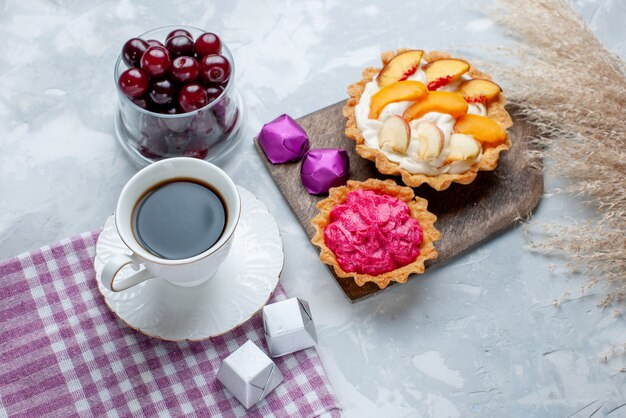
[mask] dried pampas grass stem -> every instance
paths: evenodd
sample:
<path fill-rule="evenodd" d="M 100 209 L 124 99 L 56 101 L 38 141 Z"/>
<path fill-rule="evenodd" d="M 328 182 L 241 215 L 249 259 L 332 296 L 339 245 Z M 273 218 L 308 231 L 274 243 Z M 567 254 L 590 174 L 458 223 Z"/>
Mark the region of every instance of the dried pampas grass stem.
<path fill-rule="evenodd" d="M 538 128 L 537 140 L 544 149 L 543 157 L 550 161 L 550 173 L 565 178 L 568 184 L 563 191 L 580 198 L 597 210 L 597 218 L 587 222 L 565 225 L 554 225 L 547 229 L 547 238 L 533 244 L 538 250 L 565 255 L 571 269 L 588 277 L 588 287 L 600 283 L 607 285 L 607 296 L 601 303 L 606 306 L 613 302 L 624 301 L 626 293 L 626 70 L 624 61 L 606 49 L 565 0 L 530 0 L 522 2 L 511 0 L 500 0 L 493 12 L 493 17 L 521 41 L 514 54 L 519 62 L 513 65 L 496 64 L 494 70 L 510 83 L 506 95 L 521 109 L 521 113 Z"/>

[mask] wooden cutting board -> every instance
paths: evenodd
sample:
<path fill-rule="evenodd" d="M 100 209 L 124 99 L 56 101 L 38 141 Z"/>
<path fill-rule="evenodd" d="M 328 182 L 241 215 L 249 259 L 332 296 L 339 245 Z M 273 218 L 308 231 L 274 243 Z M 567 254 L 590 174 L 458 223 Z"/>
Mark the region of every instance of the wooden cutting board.
<path fill-rule="evenodd" d="M 509 108 L 515 122 L 509 133 L 513 147 L 501 155 L 498 167 L 494 172 L 479 172 L 478 177 L 469 185 L 454 184 L 447 190 L 438 192 L 425 185 L 415 188 L 415 194 L 428 200 L 428 209 L 438 217 L 435 227 L 441 231 L 442 238 L 434 244 L 439 254 L 438 259 L 426 262 L 427 270 L 443 263 L 489 237 L 502 231 L 514 224 L 517 219 L 528 214 L 537 206 L 543 191 L 543 175 L 540 167 L 532 167 L 523 156 L 530 148 L 531 126 L 515 115 L 515 109 Z M 305 116 L 297 120 L 309 136 L 311 148 L 343 148 L 348 152 L 350 160 L 350 179 L 362 181 L 371 178 L 392 178 L 402 185 L 401 178 L 381 175 L 376 169 L 374 163 L 360 157 L 355 151 L 354 142 L 344 136 L 344 118 L 341 112 L 345 102 L 339 102 Z M 327 196 L 310 196 L 300 182 L 300 162 L 273 165 L 267 159 L 255 138 L 257 152 L 310 239 L 316 231 L 309 221 L 317 214 L 316 203 Z M 350 301 L 355 302 L 381 291 L 376 284 L 368 283 L 359 288 L 352 279 L 338 278 L 330 268 L 337 283 Z"/>

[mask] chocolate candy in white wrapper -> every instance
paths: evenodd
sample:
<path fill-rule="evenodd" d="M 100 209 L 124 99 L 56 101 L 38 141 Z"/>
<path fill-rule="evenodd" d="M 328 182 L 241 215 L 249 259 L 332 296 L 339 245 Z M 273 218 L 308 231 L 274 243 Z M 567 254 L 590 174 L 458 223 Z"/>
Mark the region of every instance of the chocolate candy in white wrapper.
<path fill-rule="evenodd" d="M 308 193 L 314 195 L 327 193 L 330 188 L 345 185 L 349 177 L 349 158 L 347 152 L 342 149 L 313 149 L 305 154 L 301 167 L 301 179 L 304 186 Z"/>
<path fill-rule="evenodd" d="M 298 160 L 309 150 L 309 140 L 305 131 L 289 116 L 284 114 L 264 125 L 257 137 L 260 146 L 263 150 L 269 161 L 275 164 Z"/>
<path fill-rule="evenodd" d="M 266 305 L 263 309 L 263 321 L 265 337 L 270 353 L 271 357 L 277 357 L 314 346 L 317 342 L 317 338 L 314 324 L 309 306 L 306 301 L 296 298 L 291 298 L 274 304 Z"/>
<path fill-rule="evenodd" d="M 247 409 L 254 405 L 277 387 L 284 379 L 282 374 L 274 362 L 259 348 L 252 341 L 248 341 L 227 357 L 224 360 L 217 373 L 217 378 L 242 404 Z"/>

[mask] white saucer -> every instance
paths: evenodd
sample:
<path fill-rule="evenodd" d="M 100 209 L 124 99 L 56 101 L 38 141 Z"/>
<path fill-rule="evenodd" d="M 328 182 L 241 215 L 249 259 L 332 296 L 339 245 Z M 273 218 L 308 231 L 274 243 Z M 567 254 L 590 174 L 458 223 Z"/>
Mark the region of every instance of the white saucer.
<path fill-rule="evenodd" d="M 191 287 L 180 287 L 158 278 L 151 279 L 127 290 L 115 293 L 105 289 L 99 280 L 104 264 L 115 254 L 131 252 L 121 240 L 115 228 L 113 216 L 108 218 L 98 239 L 94 264 L 98 286 L 109 308 L 123 321 L 133 328 L 145 334 L 167 340 L 202 340 L 225 333 L 248 320 L 265 305 L 277 285 L 284 261 L 283 247 L 277 223 L 264 204 L 245 188 L 238 186 L 242 207 L 240 219 L 229 255 L 213 278 L 199 286 Z M 125 268 L 120 271 L 122 279 L 131 272 L 130 268 Z"/>

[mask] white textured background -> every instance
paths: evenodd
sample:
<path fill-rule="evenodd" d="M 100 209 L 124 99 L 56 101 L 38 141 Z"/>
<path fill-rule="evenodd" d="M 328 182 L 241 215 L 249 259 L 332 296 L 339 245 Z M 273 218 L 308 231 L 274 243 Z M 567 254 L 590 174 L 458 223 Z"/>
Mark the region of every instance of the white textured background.
<path fill-rule="evenodd" d="M 344 299 L 264 169 L 250 141 L 262 124 L 285 112 L 296 118 L 345 98 L 345 86 L 359 79 L 361 68 L 378 62 L 379 52 L 400 47 L 458 50 L 469 56 L 481 54 L 480 46 L 509 44 L 502 31 L 481 12 L 486 2 L 436 1 L 388 1 L 369 4 L 357 1 L 160 1 L 35 1 L 1 0 L 0 5 L 0 258 L 6 258 L 87 230 L 97 229 L 112 211 L 120 189 L 135 171 L 114 138 L 113 120 L 116 96 L 112 70 L 123 41 L 156 26 L 185 23 L 219 33 L 236 55 L 236 81 L 249 111 L 245 136 L 232 159 L 222 167 L 267 204 L 279 223 L 287 254 L 282 281 L 290 294 L 309 300 L 318 327 L 320 353 L 346 417 L 413 416 L 592 416 L 626 416 L 626 374 L 617 372 L 626 362 L 622 354 L 601 363 L 599 356 L 613 345 L 626 341 L 625 320 L 595 306 L 603 289 L 595 289 L 581 297 L 576 293 L 583 279 L 569 276 L 556 260 L 537 256 L 524 249 L 526 242 L 520 227 L 511 230 L 419 279 L 352 306 Z M 624 56 L 626 51 L 623 23 L 626 19 L 626 4 L 620 0 L 608 1 L 578 1 L 574 4 L 609 48 Z M 583 218 L 589 215 L 573 200 L 564 197 L 544 199 L 535 215 L 538 223 Z M 556 308 L 552 302 L 572 290 L 574 294 Z M 547 178 L 548 191 L 557 180 Z"/>

